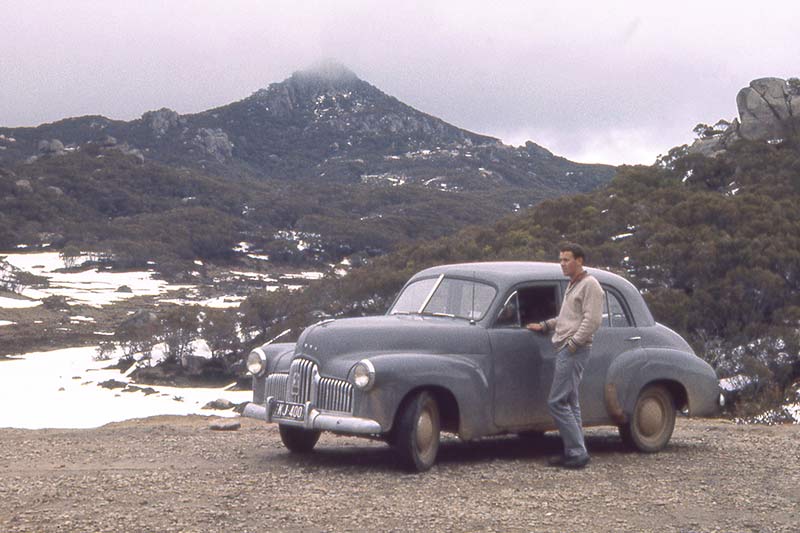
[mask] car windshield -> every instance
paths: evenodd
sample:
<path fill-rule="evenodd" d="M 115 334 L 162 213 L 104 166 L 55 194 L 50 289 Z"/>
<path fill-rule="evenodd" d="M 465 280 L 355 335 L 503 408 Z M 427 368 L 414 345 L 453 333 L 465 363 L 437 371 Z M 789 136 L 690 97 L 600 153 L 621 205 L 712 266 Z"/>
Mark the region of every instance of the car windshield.
<path fill-rule="evenodd" d="M 443 277 L 437 278 L 427 278 L 416 281 L 407 286 L 398 299 L 388 314 L 425 314 L 454 317 L 476 320 L 483 318 L 496 294 L 495 288 L 485 283 L 475 281 Z"/>

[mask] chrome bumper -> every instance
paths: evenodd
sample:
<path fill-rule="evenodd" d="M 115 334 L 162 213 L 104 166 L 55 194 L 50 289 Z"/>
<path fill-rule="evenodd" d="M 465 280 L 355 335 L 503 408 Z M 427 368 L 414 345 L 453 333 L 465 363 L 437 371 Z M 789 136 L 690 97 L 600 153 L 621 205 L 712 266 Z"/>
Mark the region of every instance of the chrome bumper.
<path fill-rule="evenodd" d="M 310 407 L 306 409 L 307 415 L 304 421 L 297 421 L 281 419 L 279 423 L 314 430 L 319 430 L 361 435 L 376 435 L 382 433 L 380 424 L 375 420 L 344 415 L 339 415 L 323 413 L 316 409 Z M 243 416 L 269 422 L 279 422 L 271 418 L 273 398 L 269 397 L 265 406 L 251 402 L 246 405 L 242 414 Z"/>

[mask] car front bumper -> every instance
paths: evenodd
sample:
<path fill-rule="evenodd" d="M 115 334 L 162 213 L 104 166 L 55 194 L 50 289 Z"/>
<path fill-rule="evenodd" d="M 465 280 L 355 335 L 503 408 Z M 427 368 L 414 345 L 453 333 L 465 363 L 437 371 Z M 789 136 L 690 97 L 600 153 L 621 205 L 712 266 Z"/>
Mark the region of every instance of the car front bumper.
<path fill-rule="evenodd" d="M 272 417 L 274 405 L 277 400 L 272 397 L 268 397 L 264 405 L 251 402 L 246 405 L 243 412 L 243 416 L 269 422 L 274 422 L 299 427 L 310 430 L 317 430 L 359 435 L 377 435 L 382 432 L 380 424 L 375 420 L 339 414 L 333 414 L 322 412 L 308 404 L 306 406 L 306 415 L 303 421 L 284 419 L 277 420 Z"/>

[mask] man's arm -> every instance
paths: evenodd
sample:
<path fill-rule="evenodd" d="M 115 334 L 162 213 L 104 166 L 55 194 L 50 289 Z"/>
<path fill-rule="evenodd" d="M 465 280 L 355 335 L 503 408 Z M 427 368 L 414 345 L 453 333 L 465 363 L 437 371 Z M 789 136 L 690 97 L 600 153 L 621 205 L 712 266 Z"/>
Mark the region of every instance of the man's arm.
<path fill-rule="evenodd" d="M 557 322 L 557 318 L 552 318 L 545 321 L 527 324 L 526 328 L 532 331 L 535 331 L 545 333 L 554 329 Z"/>

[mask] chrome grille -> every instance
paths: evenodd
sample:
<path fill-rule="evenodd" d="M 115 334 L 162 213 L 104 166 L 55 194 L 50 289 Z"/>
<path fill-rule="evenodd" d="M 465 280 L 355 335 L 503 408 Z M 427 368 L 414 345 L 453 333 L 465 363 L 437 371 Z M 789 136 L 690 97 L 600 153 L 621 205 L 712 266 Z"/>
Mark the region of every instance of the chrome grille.
<path fill-rule="evenodd" d="M 317 400 L 317 405 L 319 409 L 341 412 L 352 412 L 352 401 L 353 391 L 352 384 L 345 381 L 329 378 L 321 378 L 319 384 Z"/>
<path fill-rule="evenodd" d="M 311 396 L 314 383 L 314 377 L 317 372 L 317 365 L 311 361 L 306 359 L 299 358 L 292 361 L 289 373 L 289 386 L 288 393 L 290 401 L 298 403 L 303 403 L 313 400 Z"/>
<path fill-rule="evenodd" d="M 348 381 L 320 376 L 315 362 L 302 358 L 297 358 L 291 362 L 289 374 L 270 374 L 266 380 L 266 397 L 272 396 L 277 399 L 298 403 L 311 402 L 313 406 L 320 410 L 347 413 L 352 413 L 353 387 Z"/>
<path fill-rule="evenodd" d="M 281 400 L 285 400 L 287 396 L 287 392 L 288 374 L 282 373 L 277 373 L 275 374 L 271 374 L 267 376 L 266 381 L 265 397 L 269 397 L 271 396 Z"/>

